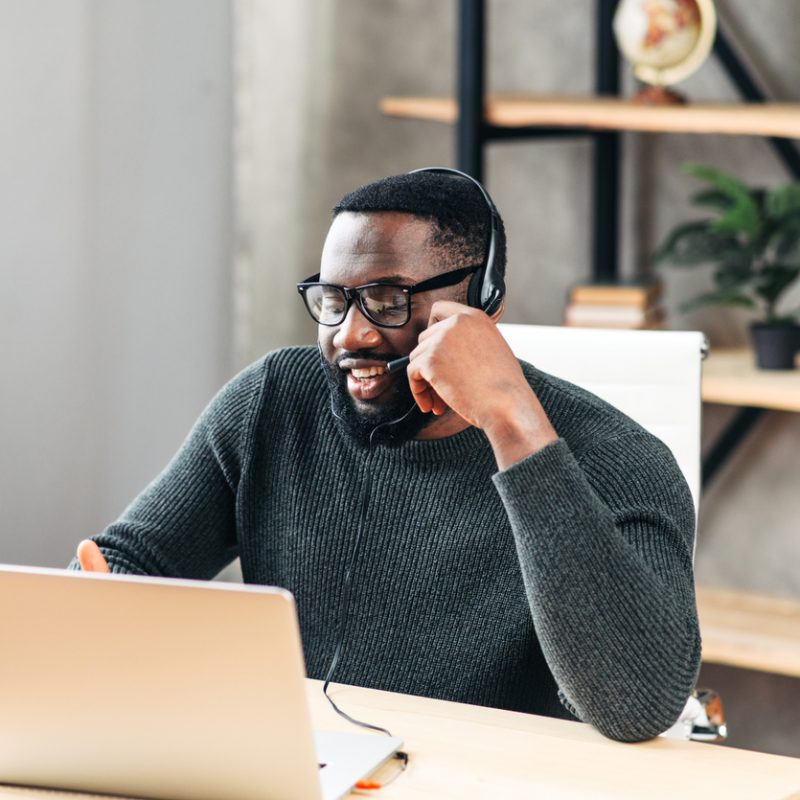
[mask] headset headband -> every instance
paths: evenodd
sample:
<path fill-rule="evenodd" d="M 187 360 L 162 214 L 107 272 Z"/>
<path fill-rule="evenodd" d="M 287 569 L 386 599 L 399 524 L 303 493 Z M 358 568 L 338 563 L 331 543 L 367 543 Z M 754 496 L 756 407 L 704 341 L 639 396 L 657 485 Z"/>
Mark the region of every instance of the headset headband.
<path fill-rule="evenodd" d="M 444 167 L 428 167 L 412 170 L 409 175 L 422 172 L 458 176 L 471 182 L 481 194 L 490 214 L 489 234 L 484 261 L 482 268 L 471 281 L 468 296 L 470 305 L 482 308 L 487 314 L 492 315 L 499 309 L 505 294 L 505 284 L 503 276 L 495 266 L 496 244 L 499 233 L 499 216 L 494 203 L 489 194 L 480 182 L 470 175 L 457 169 Z"/>

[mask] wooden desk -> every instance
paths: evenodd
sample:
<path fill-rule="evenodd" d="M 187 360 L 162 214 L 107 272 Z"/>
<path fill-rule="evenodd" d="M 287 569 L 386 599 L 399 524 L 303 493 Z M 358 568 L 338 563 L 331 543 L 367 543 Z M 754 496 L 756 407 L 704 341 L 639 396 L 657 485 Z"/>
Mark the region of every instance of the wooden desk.
<path fill-rule="evenodd" d="M 753 352 L 746 348 L 736 349 L 712 349 L 703 365 L 702 398 L 704 402 L 740 406 L 747 406 L 767 409 L 800 412 L 800 370 L 777 371 L 759 370 L 755 367 Z"/>
<path fill-rule="evenodd" d="M 639 744 L 620 744 L 604 738 L 590 726 L 579 723 L 349 687 L 339 686 L 331 690 L 339 706 L 359 719 L 386 726 L 403 739 L 410 758 L 408 769 L 391 784 L 373 796 L 377 798 L 453 799 L 490 798 L 501 800 L 536 798 L 543 800 L 642 800 L 678 800 L 708 793 L 726 800 L 800 800 L 800 760 L 698 743 L 659 739 Z M 315 728 L 353 730 L 351 726 L 334 713 L 323 696 L 319 682 L 309 681 L 309 700 Z"/>
<path fill-rule="evenodd" d="M 404 740 L 410 759 L 408 769 L 381 791 L 354 793 L 351 798 L 370 796 L 389 799 L 438 800 L 446 799 L 539 800 L 676 800 L 708 794 L 728 800 L 800 800 L 800 760 L 704 744 L 661 739 L 639 744 L 621 744 L 606 739 L 588 725 L 517 713 L 346 686 L 333 686 L 330 691 L 340 707 L 357 718 L 388 727 Z M 355 728 L 335 714 L 322 694 L 321 682 L 308 680 L 308 697 L 314 728 L 352 732 Z M 0 786 L 0 800 L 102 800 L 101 796 Z M 384 767 L 387 775 L 397 771 L 395 762 Z"/>

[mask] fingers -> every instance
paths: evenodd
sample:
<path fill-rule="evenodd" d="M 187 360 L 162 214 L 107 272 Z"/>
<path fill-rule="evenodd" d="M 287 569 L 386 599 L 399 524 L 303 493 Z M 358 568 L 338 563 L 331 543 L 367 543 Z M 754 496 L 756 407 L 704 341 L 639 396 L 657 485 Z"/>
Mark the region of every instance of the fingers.
<path fill-rule="evenodd" d="M 449 408 L 427 377 L 422 376 L 430 371 L 430 362 L 423 367 L 422 355 L 430 350 L 430 341 L 442 333 L 433 326 L 467 309 L 463 304 L 447 301 L 437 301 L 433 306 L 429 322 L 429 327 L 420 333 L 417 346 L 410 354 L 410 364 L 407 372 L 411 391 L 418 406 L 423 413 L 432 413 L 437 416 L 443 415 Z"/>
<path fill-rule="evenodd" d="M 433 389 L 427 381 L 419 375 L 413 376 L 409 370 L 408 376 L 410 389 L 419 409 L 424 413 L 428 413 L 432 411 L 434 402 L 432 397 L 435 393 Z"/>
<path fill-rule="evenodd" d="M 88 572 L 92 572 L 109 573 L 109 568 L 105 559 L 96 543 L 87 539 L 80 542 L 77 549 L 77 556 L 82 570 Z"/>
<path fill-rule="evenodd" d="M 448 407 L 432 386 L 425 380 L 421 378 L 414 378 L 409 376 L 409 383 L 413 397 L 419 408 L 423 413 L 427 413 L 431 412 L 437 416 L 444 414 Z"/>
<path fill-rule="evenodd" d="M 433 402 L 432 413 L 437 416 L 443 415 L 448 409 L 447 405 L 435 391 L 433 391 Z"/>

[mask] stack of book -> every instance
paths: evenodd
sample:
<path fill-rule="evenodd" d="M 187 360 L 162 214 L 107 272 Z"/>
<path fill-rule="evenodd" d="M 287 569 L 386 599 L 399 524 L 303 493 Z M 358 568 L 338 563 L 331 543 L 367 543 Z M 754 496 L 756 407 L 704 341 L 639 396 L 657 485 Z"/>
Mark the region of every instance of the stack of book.
<path fill-rule="evenodd" d="M 663 327 L 665 315 L 659 302 L 661 297 L 661 282 L 653 281 L 648 283 L 626 284 L 587 284 L 575 286 L 570 291 L 564 317 L 564 324 L 568 326 L 584 327 L 639 329 L 654 329 Z"/>

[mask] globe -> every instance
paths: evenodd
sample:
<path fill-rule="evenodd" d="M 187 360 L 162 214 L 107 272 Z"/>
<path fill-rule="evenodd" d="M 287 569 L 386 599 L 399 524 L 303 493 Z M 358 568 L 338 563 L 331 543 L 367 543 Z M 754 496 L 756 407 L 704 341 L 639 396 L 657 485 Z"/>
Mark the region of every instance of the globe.
<path fill-rule="evenodd" d="M 614 34 L 620 51 L 634 65 L 634 74 L 644 82 L 657 86 L 663 86 L 681 81 L 698 68 L 710 51 L 716 28 L 716 16 L 712 0 L 619 0 L 613 23 Z"/>

